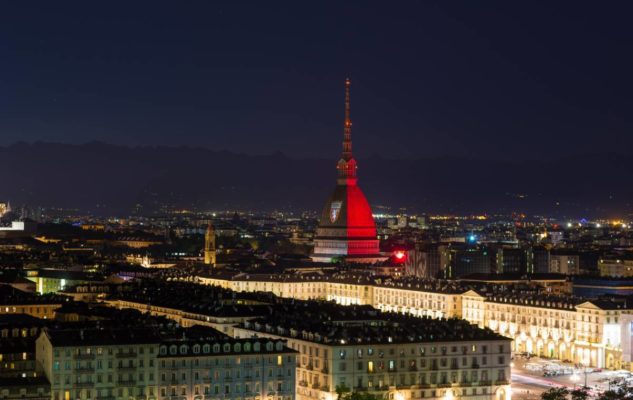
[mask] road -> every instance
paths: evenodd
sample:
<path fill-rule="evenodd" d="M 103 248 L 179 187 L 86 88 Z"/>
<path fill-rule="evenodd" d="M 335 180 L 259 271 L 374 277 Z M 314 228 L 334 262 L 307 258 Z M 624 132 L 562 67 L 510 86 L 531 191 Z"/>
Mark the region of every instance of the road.
<path fill-rule="evenodd" d="M 533 358 L 529 360 L 515 359 L 512 364 L 512 380 L 513 400 L 536 400 L 540 399 L 540 394 L 552 387 L 565 387 L 571 390 L 585 384 L 585 376 L 582 369 L 575 369 L 572 365 L 558 363 L 575 372 L 572 374 L 544 377 L 542 371 L 534 371 L 526 368 L 526 364 L 537 365 L 544 365 L 550 361 Z M 595 395 L 609 387 L 609 383 L 618 373 L 611 371 L 606 371 L 604 372 L 595 372 L 587 373 L 586 377 L 587 385 L 591 388 L 590 394 Z"/>

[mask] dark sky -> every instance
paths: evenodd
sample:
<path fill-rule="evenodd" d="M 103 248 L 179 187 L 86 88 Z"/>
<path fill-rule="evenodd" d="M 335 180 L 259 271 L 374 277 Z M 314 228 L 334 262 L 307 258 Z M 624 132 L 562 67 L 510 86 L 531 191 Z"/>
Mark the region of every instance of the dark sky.
<path fill-rule="evenodd" d="M 188 145 L 258 154 L 278 151 L 299 156 L 336 157 L 342 135 L 343 81 L 349 74 L 352 79 L 352 112 L 356 154 L 361 157 L 377 154 L 390 157 L 465 155 L 481 158 L 528 159 L 607 151 L 631 153 L 633 120 L 633 2 L 436 1 L 282 2 L 260 1 L 205 1 L 1 2 L 0 7 L 0 145 L 35 140 L 81 143 L 95 140 L 128 145 Z"/>

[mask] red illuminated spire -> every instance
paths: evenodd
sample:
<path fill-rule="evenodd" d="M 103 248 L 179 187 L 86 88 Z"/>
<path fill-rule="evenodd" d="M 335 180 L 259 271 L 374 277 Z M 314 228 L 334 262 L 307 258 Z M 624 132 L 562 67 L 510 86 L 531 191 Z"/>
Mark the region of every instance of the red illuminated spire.
<path fill-rule="evenodd" d="M 344 131 L 343 150 L 341 158 L 336 166 L 339 174 L 338 183 L 344 185 L 356 185 L 356 173 L 357 165 L 352 154 L 352 149 L 351 130 L 352 124 L 350 116 L 350 90 L 351 82 L 349 78 L 347 78 L 345 84 L 345 112 Z"/>
<path fill-rule="evenodd" d="M 344 134 L 343 149 L 342 158 L 347 161 L 352 158 L 352 149 L 351 130 L 352 124 L 350 116 L 350 90 L 351 82 L 349 78 L 347 78 L 345 84 L 345 113 L 344 130 Z"/>

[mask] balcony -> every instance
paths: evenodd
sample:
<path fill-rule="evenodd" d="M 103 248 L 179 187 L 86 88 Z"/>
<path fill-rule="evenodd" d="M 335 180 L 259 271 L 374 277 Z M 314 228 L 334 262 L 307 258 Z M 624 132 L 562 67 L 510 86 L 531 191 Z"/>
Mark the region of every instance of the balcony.
<path fill-rule="evenodd" d="M 492 385 L 492 381 L 488 380 L 482 380 L 480 381 L 479 382 L 479 386 L 490 386 Z"/>
<path fill-rule="evenodd" d="M 471 367 L 473 369 L 478 369 L 480 368 L 479 364 L 472 364 Z"/>
<path fill-rule="evenodd" d="M 138 356 L 138 353 L 134 352 L 119 352 L 117 353 L 116 354 L 116 358 L 133 358 Z"/>
<path fill-rule="evenodd" d="M 128 380 L 118 380 L 117 382 L 119 386 L 133 386 L 136 384 L 136 380 L 130 379 Z"/>
<path fill-rule="evenodd" d="M 93 373 L 95 372 L 95 368 L 90 366 L 83 366 L 79 367 L 76 367 L 74 368 L 77 373 Z"/>
<path fill-rule="evenodd" d="M 73 383 L 73 386 L 77 388 L 90 388 L 94 387 L 95 383 L 93 382 L 77 382 Z"/>
<path fill-rule="evenodd" d="M 497 385 L 506 385 L 510 384 L 508 380 L 498 380 L 494 382 L 496 386 Z"/>
<path fill-rule="evenodd" d="M 95 354 L 93 353 L 82 353 L 80 354 L 75 354 L 73 355 L 73 359 L 78 360 L 94 360 L 95 358 Z"/>

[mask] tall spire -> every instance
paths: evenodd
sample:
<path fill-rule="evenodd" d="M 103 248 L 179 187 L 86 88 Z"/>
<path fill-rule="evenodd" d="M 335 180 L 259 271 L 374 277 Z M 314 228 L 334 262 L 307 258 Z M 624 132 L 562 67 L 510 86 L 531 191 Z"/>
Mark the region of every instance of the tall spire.
<path fill-rule="evenodd" d="M 356 173 L 357 165 L 352 154 L 352 147 L 351 132 L 352 124 L 350 116 L 350 90 L 351 82 L 348 77 L 345 82 L 345 111 L 344 132 L 343 149 L 341 157 L 337 165 L 338 175 L 338 184 L 347 185 L 356 185 Z"/>
<path fill-rule="evenodd" d="M 345 113 L 344 130 L 344 134 L 343 149 L 342 158 L 347 161 L 352 158 L 352 149 L 351 130 L 352 124 L 350 116 L 350 90 L 351 82 L 349 78 L 347 78 L 345 84 Z"/>

